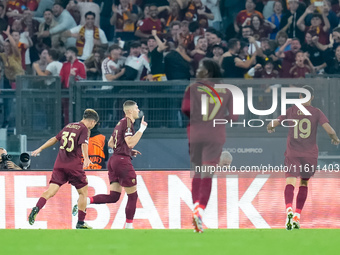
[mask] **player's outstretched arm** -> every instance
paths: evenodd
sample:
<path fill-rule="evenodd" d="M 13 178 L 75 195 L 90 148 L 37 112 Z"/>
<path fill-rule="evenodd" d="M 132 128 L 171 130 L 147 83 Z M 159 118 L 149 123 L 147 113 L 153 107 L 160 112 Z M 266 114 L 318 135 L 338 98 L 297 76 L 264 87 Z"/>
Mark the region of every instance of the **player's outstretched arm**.
<path fill-rule="evenodd" d="M 134 148 L 141 138 L 143 133 L 147 127 L 148 123 L 144 121 L 144 117 L 143 115 L 141 123 L 140 128 L 133 136 L 129 136 L 125 137 L 125 141 L 130 149 Z"/>
<path fill-rule="evenodd" d="M 88 145 L 87 143 L 83 143 L 81 146 L 83 157 L 84 158 L 83 167 L 84 169 L 88 167 L 91 163 L 92 164 L 91 160 L 89 159 L 88 150 Z"/>
<path fill-rule="evenodd" d="M 331 143 L 335 145 L 339 145 L 340 143 L 340 141 L 336 134 L 335 130 L 331 127 L 329 123 L 324 123 L 322 126 L 325 130 L 331 139 Z"/>
<path fill-rule="evenodd" d="M 275 128 L 280 125 L 280 122 L 277 120 L 273 120 L 267 125 L 267 129 L 268 133 L 272 133 L 275 132 Z"/>
<path fill-rule="evenodd" d="M 32 156 L 36 156 L 43 150 L 47 148 L 52 146 L 58 142 L 57 138 L 55 137 L 53 137 L 51 138 L 40 147 L 31 153 Z"/>

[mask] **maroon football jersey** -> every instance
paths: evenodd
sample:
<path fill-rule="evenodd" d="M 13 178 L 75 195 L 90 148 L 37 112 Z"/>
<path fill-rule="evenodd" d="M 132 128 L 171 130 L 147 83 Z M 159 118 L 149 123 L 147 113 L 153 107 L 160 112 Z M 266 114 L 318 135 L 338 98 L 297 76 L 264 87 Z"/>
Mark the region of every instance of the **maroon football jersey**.
<path fill-rule="evenodd" d="M 112 134 L 114 145 L 113 150 L 114 148 L 114 154 L 121 155 L 123 155 L 131 157 L 131 153 L 132 149 L 129 148 L 125 140 L 125 137 L 129 136 L 133 136 L 135 132 L 134 133 L 133 123 L 131 119 L 127 117 L 126 117 L 122 119 L 121 119 L 116 126 Z"/>
<path fill-rule="evenodd" d="M 190 142 L 213 142 L 224 143 L 226 138 L 226 125 L 217 125 L 213 126 L 214 119 L 224 119 L 236 121 L 238 116 L 233 115 L 233 100 L 231 92 L 227 89 L 216 89 L 222 101 L 222 106 L 216 95 L 206 86 L 203 84 L 207 84 L 214 88 L 214 83 L 205 81 L 205 83 L 199 82 L 189 85 L 185 92 L 182 105 L 182 111 L 191 119 L 187 129 Z M 202 94 L 207 94 L 207 115 L 202 115 L 201 110 L 201 98 Z M 200 87 L 212 93 L 216 101 L 216 104 L 210 96 L 203 90 Z"/>
<path fill-rule="evenodd" d="M 89 129 L 81 122 L 77 122 L 75 123 L 71 123 L 66 126 L 60 131 L 56 137 L 57 140 L 60 141 L 59 153 L 55 162 L 54 168 L 64 168 L 77 169 L 82 168 L 82 152 L 81 145 L 84 143 L 88 144 L 89 136 Z"/>
<path fill-rule="evenodd" d="M 148 19 L 144 19 L 142 23 L 137 29 L 138 29 L 142 32 L 146 34 L 150 34 L 151 36 L 151 31 L 156 29 L 157 33 L 162 33 L 162 24 L 160 20 L 160 19 L 153 20 L 152 18 L 146 18 Z"/>
<path fill-rule="evenodd" d="M 294 105 L 287 110 L 286 115 L 282 115 L 277 118 L 281 122 L 286 119 L 291 119 L 296 120 L 297 124 L 295 127 L 290 127 L 287 139 L 287 148 L 284 156 L 291 157 L 309 157 L 318 158 L 318 147 L 316 141 L 317 130 L 318 124 L 322 125 L 329 122 L 327 118 L 321 110 L 315 107 L 311 106 L 304 106 L 312 115 L 304 115 L 298 107 Z M 294 121 L 286 121 L 283 125 L 294 125 Z"/>

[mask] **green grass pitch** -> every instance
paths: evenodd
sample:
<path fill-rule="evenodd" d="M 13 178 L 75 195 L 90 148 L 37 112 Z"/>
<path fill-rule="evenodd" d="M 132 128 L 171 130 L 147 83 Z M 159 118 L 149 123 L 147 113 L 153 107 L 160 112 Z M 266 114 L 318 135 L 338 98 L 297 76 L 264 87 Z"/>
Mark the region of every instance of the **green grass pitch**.
<path fill-rule="evenodd" d="M 273 255 L 286 254 L 338 254 L 340 229 L 305 229 L 289 231 L 282 229 L 271 229 L 267 230 L 251 229 L 216 230 L 208 229 L 202 234 L 195 233 L 191 230 L 19 230 L 1 229 L 0 234 L 0 254 L 5 255 L 15 254 L 36 255 L 69 255 L 87 254 L 100 255 L 112 254 L 135 255 L 139 254 L 154 255 L 163 255 L 168 254 L 175 255 L 186 254 L 203 255 L 218 254 L 268 254 Z"/>

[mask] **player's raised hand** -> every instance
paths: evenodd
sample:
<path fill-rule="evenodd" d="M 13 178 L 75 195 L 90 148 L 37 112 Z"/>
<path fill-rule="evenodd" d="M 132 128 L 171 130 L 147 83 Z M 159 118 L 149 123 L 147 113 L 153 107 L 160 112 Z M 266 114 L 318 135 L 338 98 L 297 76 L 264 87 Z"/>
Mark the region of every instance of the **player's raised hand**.
<path fill-rule="evenodd" d="M 143 126 L 147 127 L 148 123 L 144 121 L 144 116 L 143 116 L 141 121 L 141 125 L 145 125 Z"/>
<path fill-rule="evenodd" d="M 131 156 L 135 157 L 139 154 L 140 155 L 142 155 L 141 152 L 140 152 L 137 150 L 132 149 L 131 154 Z"/>
<path fill-rule="evenodd" d="M 35 150 L 36 151 L 31 152 L 31 156 L 35 156 L 34 157 L 38 155 L 42 150 L 39 148 Z"/>
<path fill-rule="evenodd" d="M 85 158 L 87 159 L 84 159 L 83 166 L 84 170 L 86 168 L 91 164 L 92 164 L 91 160 L 89 158 Z"/>
<path fill-rule="evenodd" d="M 274 133 L 275 132 L 275 128 L 268 125 L 267 128 L 267 132 L 270 133 Z"/>

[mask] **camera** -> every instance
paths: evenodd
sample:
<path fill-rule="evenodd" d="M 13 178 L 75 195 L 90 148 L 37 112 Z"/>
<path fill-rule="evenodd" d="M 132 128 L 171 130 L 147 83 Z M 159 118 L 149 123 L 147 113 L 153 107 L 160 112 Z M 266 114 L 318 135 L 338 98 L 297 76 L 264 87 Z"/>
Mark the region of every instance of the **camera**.
<path fill-rule="evenodd" d="M 30 166 L 31 158 L 30 160 L 30 155 L 27 153 L 22 153 L 20 156 L 20 167 L 24 169 L 28 169 Z"/>
<path fill-rule="evenodd" d="M 11 155 L 3 153 L 2 155 L 1 153 L 2 164 L 3 162 L 4 169 L 7 169 L 7 161 L 11 161 L 12 157 Z"/>

